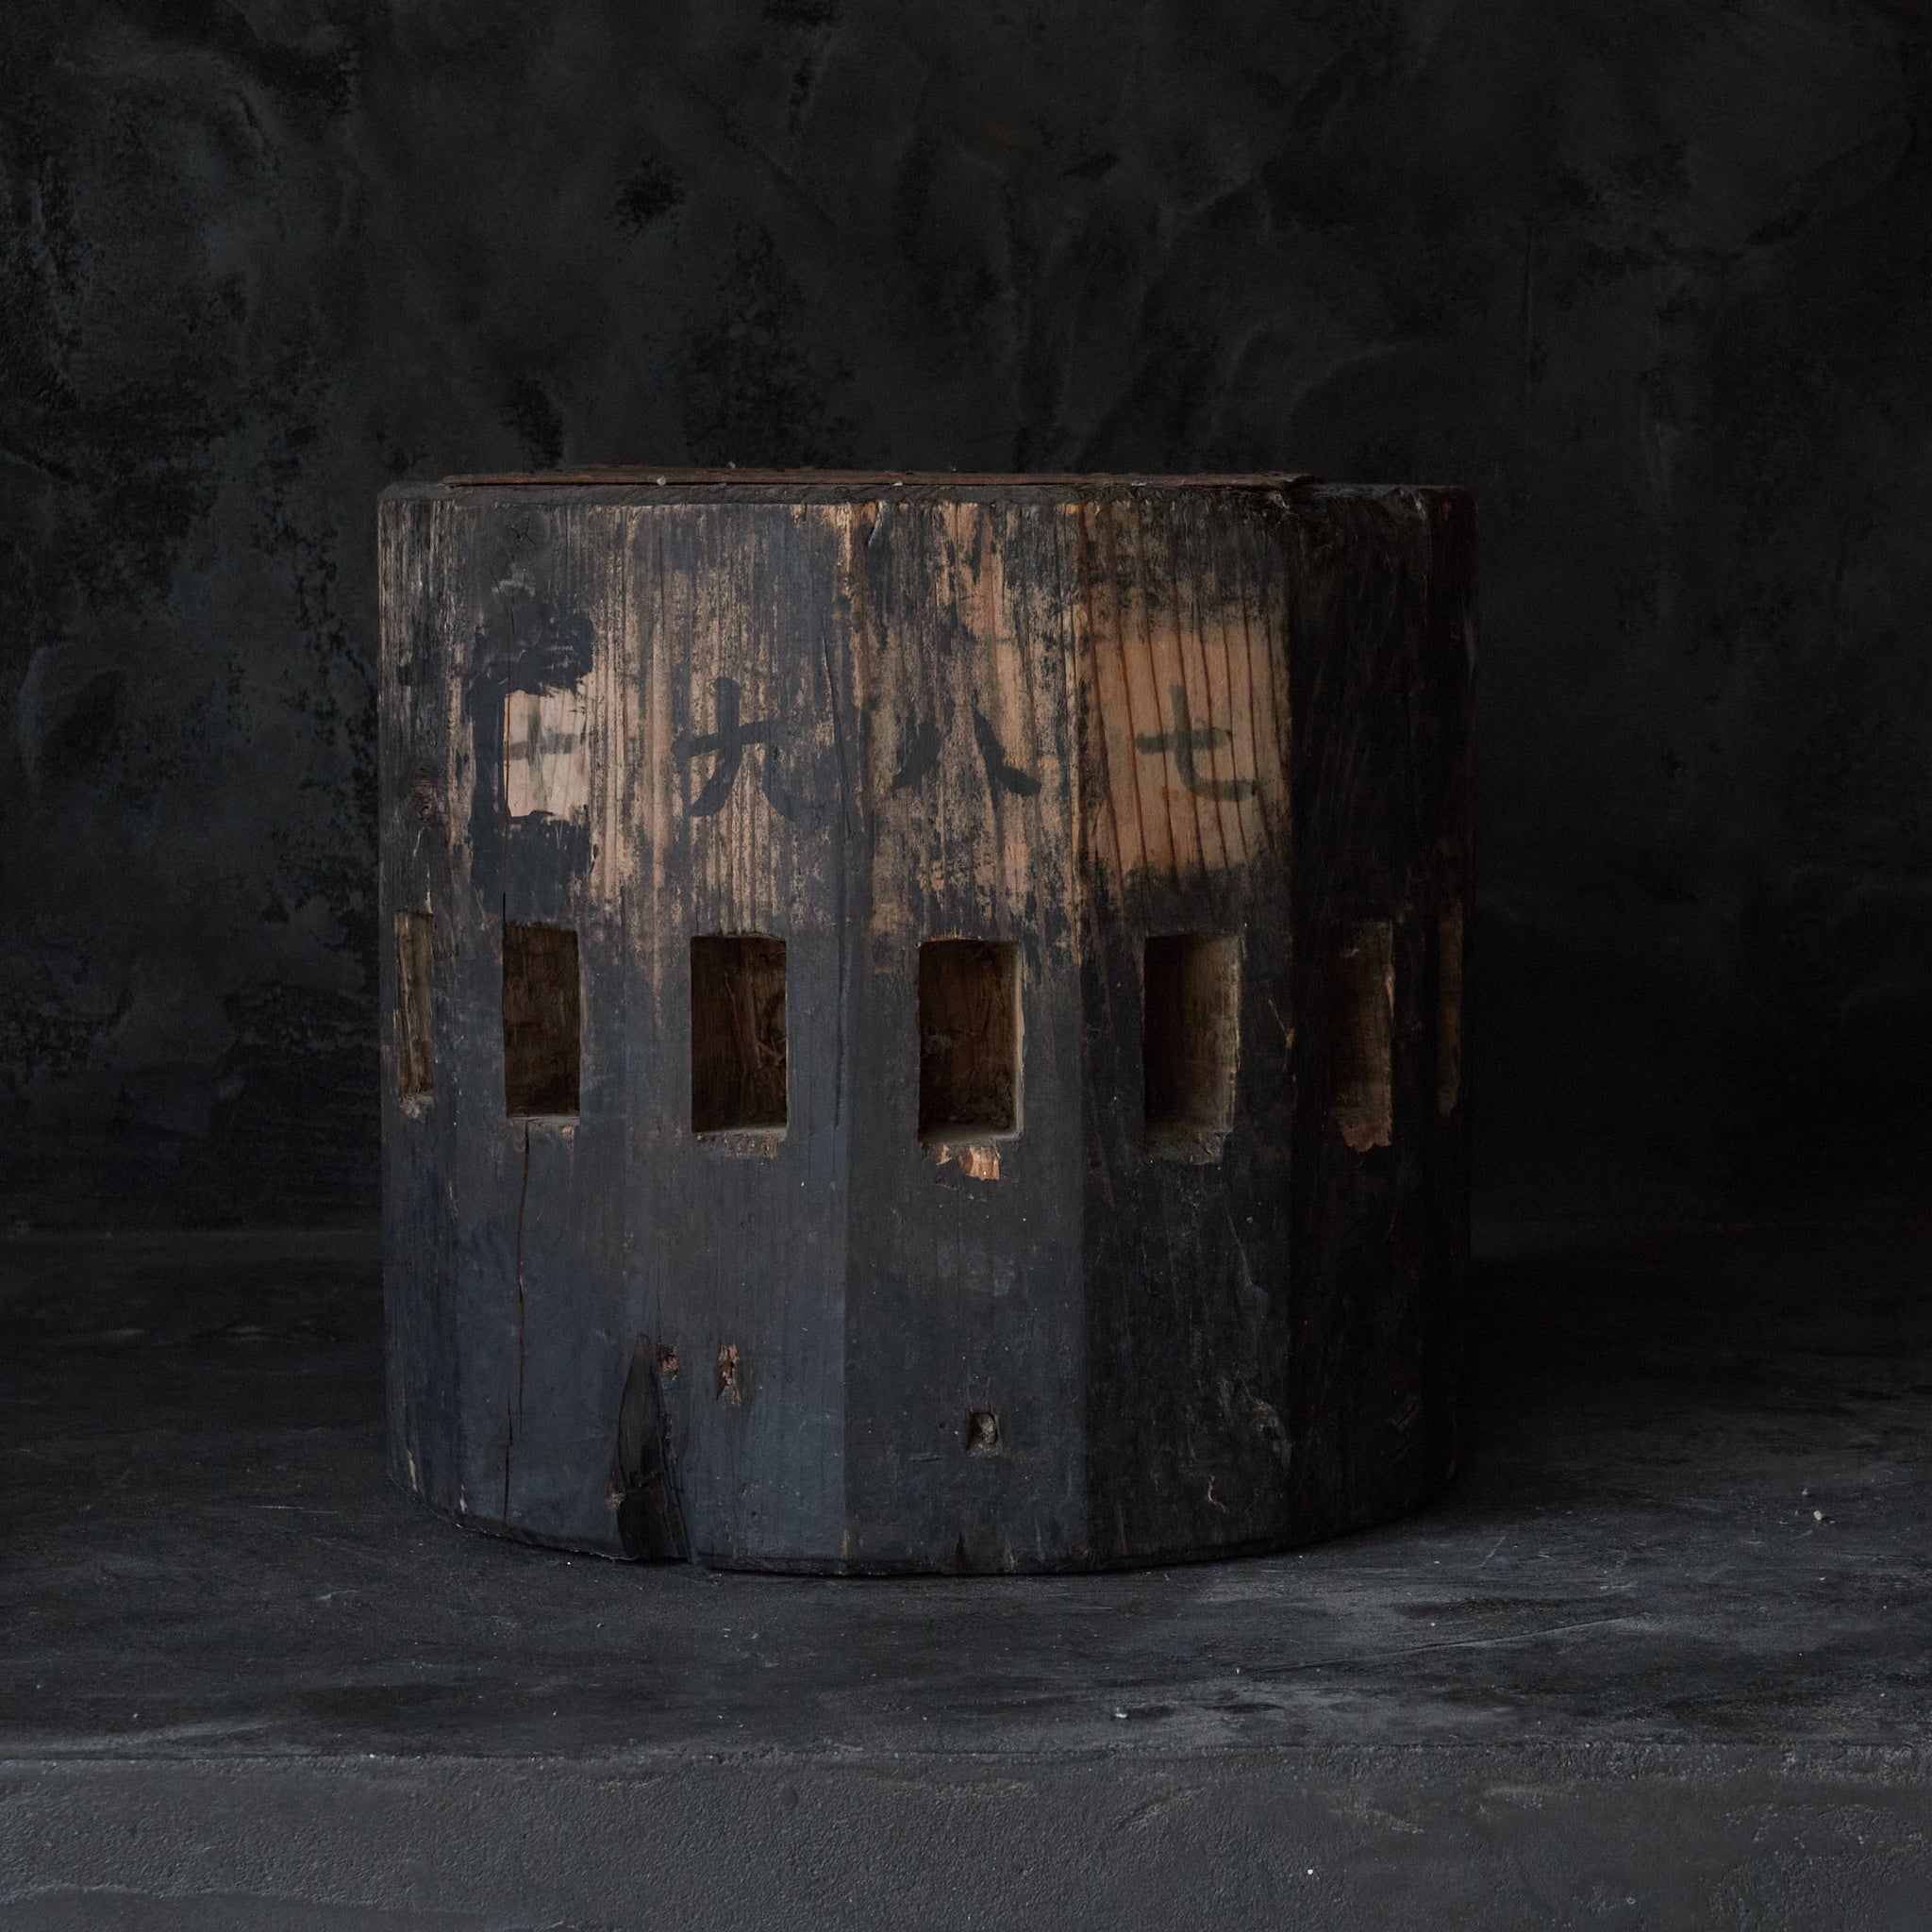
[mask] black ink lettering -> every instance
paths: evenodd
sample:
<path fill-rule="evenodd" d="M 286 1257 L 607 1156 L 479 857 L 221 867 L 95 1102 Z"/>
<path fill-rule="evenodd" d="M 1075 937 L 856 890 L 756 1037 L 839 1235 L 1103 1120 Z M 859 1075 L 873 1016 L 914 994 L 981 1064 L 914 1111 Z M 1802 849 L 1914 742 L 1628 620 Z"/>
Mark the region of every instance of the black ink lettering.
<path fill-rule="evenodd" d="M 914 727 L 898 772 L 892 780 L 891 790 L 894 794 L 921 784 L 937 770 L 941 747 L 941 736 L 936 724 L 929 719 L 919 722 Z"/>
<path fill-rule="evenodd" d="M 990 721 L 975 707 L 973 715 L 975 740 L 986 765 L 990 784 L 996 792 L 1002 789 L 1021 797 L 1031 797 L 1040 791 L 1040 780 L 1008 762 L 1004 749 Z"/>
<path fill-rule="evenodd" d="M 779 782 L 776 767 L 780 740 L 775 725 L 769 720 L 740 721 L 741 688 L 733 678 L 720 676 L 713 682 L 717 729 L 698 736 L 681 735 L 672 743 L 673 754 L 687 762 L 695 756 L 712 755 L 717 761 L 691 808 L 693 817 L 713 815 L 722 810 L 734 789 L 747 745 L 761 747 L 760 786 L 773 809 L 788 820 L 793 816 L 791 803 Z"/>
<path fill-rule="evenodd" d="M 1224 727 L 1208 725 L 1196 728 L 1192 725 L 1185 688 L 1177 684 L 1170 688 L 1175 728 L 1167 733 L 1136 735 L 1136 748 L 1144 754 L 1172 754 L 1185 788 L 1194 794 L 1219 801 L 1237 801 L 1254 794 L 1257 783 L 1251 778 L 1217 779 L 1201 774 L 1195 763 L 1195 753 L 1211 751 L 1232 742 L 1232 733 Z"/>

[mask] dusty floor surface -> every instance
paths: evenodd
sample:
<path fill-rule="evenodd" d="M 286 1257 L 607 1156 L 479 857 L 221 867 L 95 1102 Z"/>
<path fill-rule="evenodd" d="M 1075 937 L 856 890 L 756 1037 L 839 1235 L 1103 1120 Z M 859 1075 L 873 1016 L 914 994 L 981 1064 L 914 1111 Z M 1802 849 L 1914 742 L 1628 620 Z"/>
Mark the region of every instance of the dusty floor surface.
<path fill-rule="evenodd" d="M 392 1490 L 383 1476 L 378 1267 L 372 1239 L 333 1233 L 17 1241 L 0 1248 L 0 1926 L 40 1928 L 752 1925 L 1159 1924 L 1209 1908 L 1229 1924 L 1919 1926 L 1932 1920 L 1928 1468 L 1932 1461 L 1932 1234 L 1920 1227 L 1626 1231 L 1569 1225 L 1493 1230 L 1482 1243 L 1472 1312 L 1464 1471 L 1440 1504 L 1405 1523 L 1281 1558 L 1069 1580 L 805 1581 L 576 1560 L 463 1534 Z"/>

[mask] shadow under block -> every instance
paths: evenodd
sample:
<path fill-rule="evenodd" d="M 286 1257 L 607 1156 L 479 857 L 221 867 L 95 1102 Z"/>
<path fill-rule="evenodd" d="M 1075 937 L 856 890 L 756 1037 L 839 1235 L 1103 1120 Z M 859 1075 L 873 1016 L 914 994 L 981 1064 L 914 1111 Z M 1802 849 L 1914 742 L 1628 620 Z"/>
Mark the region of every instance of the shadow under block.
<path fill-rule="evenodd" d="M 475 1528 L 596 1553 L 796 1571 L 1039 1571 L 1131 1564 L 1277 1548 L 1388 1518 L 1425 1499 L 1454 1466 L 1455 1353 L 1468 1226 L 1461 958 L 1469 874 L 1474 513 L 1456 490 L 1319 487 L 1287 477 L 1186 479 L 665 475 L 400 486 L 380 507 L 385 1275 L 391 1457 L 399 1481 Z"/>

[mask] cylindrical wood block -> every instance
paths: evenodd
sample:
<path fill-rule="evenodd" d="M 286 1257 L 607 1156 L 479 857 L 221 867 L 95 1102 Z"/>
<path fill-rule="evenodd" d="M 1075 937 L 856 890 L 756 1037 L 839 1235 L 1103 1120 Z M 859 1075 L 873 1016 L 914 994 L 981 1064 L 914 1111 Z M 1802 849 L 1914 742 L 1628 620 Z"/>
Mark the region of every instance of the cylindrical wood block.
<path fill-rule="evenodd" d="M 384 1197 L 391 1447 L 398 1479 L 471 1526 L 587 1552 L 808 1572 L 1068 1570 L 1269 1550 L 1385 1519 L 1425 1499 L 1453 1467 L 1456 1330 L 1468 1222 L 1461 1017 L 1469 851 L 1474 515 L 1458 491 L 1323 487 L 1291 475 L 1159 478 L 616 472 L 469 479 L 391 490 L 381 504 Z"/>

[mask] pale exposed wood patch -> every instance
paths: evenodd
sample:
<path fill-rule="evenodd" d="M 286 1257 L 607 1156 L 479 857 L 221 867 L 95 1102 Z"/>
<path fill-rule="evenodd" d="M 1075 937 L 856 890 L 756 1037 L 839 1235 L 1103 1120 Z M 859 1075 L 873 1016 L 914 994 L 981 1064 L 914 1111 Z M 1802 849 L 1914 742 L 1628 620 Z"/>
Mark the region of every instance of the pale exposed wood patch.
<path fill-rule="evenodd" d="M 1000 1153 L 997 1142 L 926 1141 L 926 1153 L 938 1166 L 955 1162 L 968 1178 L 985 1181 L 998 1181 L 1001 1177 Z"/>
<path fill-rule="evenodd" d="M 1206 525 L 1183 503 L 1092 503 L 1064 510 L 1079 572 L 1078 630 L 1097 726 L 1094 736 L 1103 769 L 1090 791 L 1087 836 L 1097 863 L 1123 876 L 1144 870 L 1180 879 L 1245 867 L 1274 841 L 1285 812 L 1286 709 L 1279 670 L 1285 626 L 1277 594 L 1254 581 L 1245 562 L 1241 530 Z"/>
<path fill-rule="evenodd" d="M 565 820 L 588 817 L 590 802 L 589 697 L 583 685 L 565 689 L 508 692 L 506 705 L 505 773 L 507 806 L 510 818 L 542 815 Z"/>
<path fill-rule="evenodd" d="M 1051 657 L 1064 647 L 1064 626 L 1051 611 L 1043 637 L 1033 636 L 1024 606 L 1016 602 L 1007 578 L 1007 549 L 1017 537 L 1010 516 L 987 506 L 956 503 L 946 508 L 950 577 L 947 590 L 967 663 L 954 728 L 970 767 L 975 759 L 980 769 L 971 776 L 992 808 L 986 828 L 991 836 L 998 891 L 1009 904 L 1024 904 L 1032 879 L 1027 813 L 1012 808 L 1041 795 L 1058 799 L 1064 788 L 1064 749 L 1040 731 L 1034 691 L 1036 677 L 1052 677 Z"/>

